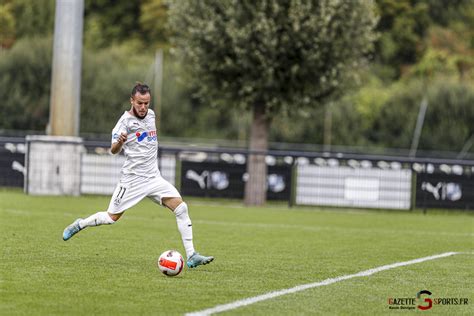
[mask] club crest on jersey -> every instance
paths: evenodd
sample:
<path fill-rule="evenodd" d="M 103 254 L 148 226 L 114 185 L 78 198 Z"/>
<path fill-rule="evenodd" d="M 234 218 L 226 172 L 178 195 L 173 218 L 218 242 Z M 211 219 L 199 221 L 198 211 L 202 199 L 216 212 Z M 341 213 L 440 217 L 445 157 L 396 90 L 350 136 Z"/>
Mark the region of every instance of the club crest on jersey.
<path fill-rule="evenodd" d="M 151 131 L 147 131 L 140 133 L 141 132 L 136 132 L 137 140 L 139 142 L 141 142 L 146 139 L 149 142 L 158 140 L 157 139 L 156 129 Z"/>

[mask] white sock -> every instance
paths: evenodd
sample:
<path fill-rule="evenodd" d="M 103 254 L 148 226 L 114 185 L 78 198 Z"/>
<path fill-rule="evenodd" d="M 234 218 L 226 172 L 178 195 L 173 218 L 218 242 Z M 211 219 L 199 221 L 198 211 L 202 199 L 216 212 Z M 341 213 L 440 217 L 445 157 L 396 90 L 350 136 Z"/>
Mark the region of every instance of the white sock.
<path fill-rule="evenodd" d="M 187 258 L 191 257 L 194 252 L 193 240 L 192 225 L 191 220 L 188 214 L 188 208 L 186 203 L 182 202 L 174 211 L 176 218 L 178 229 L 181 235 Z"/>
<path fill-rule="evenodd" d="M 97 226 L 107 224 L 112 224 L 116 222 L 109 216 L 108 212 L 99 212 L 97 213 L 92 215 L 78 222 L 81 229 L 88 227 L 95 226 Z"/>

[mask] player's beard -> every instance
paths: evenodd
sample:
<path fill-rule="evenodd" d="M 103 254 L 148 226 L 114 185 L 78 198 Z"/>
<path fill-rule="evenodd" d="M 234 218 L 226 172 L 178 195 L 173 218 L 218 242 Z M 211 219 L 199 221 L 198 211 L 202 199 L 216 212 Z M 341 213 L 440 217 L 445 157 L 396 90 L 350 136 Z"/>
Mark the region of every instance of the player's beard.
<path fill-rule="evenodd" d="M 147 112 L 144 114 L 146 115 L 140 116 L 139 114 L 135 109 L 135 107 L 132 107 L 133 112 L 136 117 L 140 119 L 144 119 L 146 116 L 148 112 L 148 109 Z"/>

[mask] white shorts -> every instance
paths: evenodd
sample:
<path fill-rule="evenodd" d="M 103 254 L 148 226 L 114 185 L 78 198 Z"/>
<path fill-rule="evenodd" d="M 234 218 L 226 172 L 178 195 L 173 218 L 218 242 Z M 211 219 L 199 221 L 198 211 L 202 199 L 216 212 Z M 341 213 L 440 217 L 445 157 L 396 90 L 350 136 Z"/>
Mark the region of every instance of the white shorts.
<path fill-rule="evenodd" d="M 112 196 L 107 212 L 111 214 L 120 214 L 132 207 L 142 200 L 143 198 L 148 197 L 156 203 L 162 205 L 162 198 L 175 197 L 181 198 L 181 196 L 174 186 L 159 175 L 152 178 L 148 178 L 132 175 L 134 176 L 127 175 L 129 176 L 122 176 Z"/>

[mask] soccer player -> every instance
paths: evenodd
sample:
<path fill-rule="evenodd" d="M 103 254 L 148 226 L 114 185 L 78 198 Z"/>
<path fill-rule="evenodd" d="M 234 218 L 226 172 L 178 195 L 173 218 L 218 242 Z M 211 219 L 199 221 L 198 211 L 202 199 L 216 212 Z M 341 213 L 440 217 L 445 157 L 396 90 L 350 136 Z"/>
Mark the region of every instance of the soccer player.
<path fill-rule="evenodd" d="M 107 211 L 99 212 L 84 219 L 80 218 L 65 228 L 62 239 L 66 241 L 86 227 L 113 224 L 121 217 L 124 211 L 132 207 L 147 196 L 155 202 L 165 206 L 175 213 L 178 229 L 181 235 L 187 258 L 187 266 L 191 268 L 210 263 L 215 258 L 201 255 L 194 250 L 191 219 L 188 214 L 188 207 L 175 187 L 162 177 L 157 165 L 157 154 L 158 146 L 155 119 L 155 113 L 149 107 L 152 93 L 147 85 L 138 83 L 133 87 L 130 99 L 131 107 L 129 111 L 125 111 L 118 121 L 112 132 L 111 153 L 118 154 L 123 148 L 126 159 L 121 171 L 121 178 L 113 194 Z"/>

